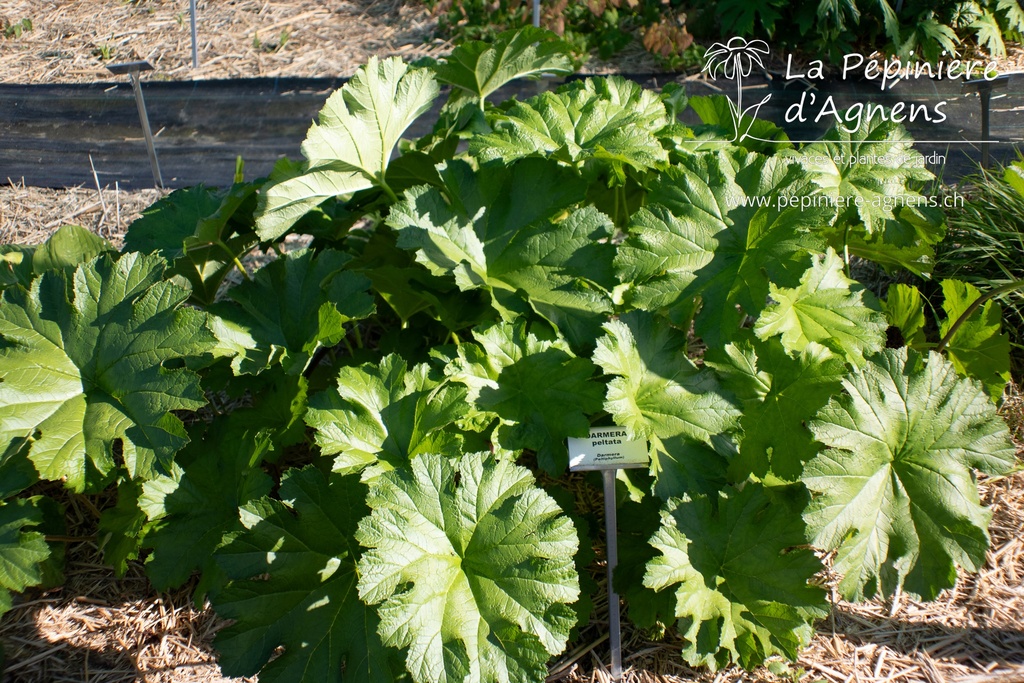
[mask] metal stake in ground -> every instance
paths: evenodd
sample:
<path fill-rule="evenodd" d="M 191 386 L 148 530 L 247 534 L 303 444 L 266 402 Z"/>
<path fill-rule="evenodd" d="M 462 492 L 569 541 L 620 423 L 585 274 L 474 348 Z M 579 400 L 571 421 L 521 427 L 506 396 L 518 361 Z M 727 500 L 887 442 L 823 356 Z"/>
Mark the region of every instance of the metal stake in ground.
<path fill-rule="evenodd" d="M 1009 76 L 1001 76 L 992 79 L 986 78 L 966 80 L 963 84 L 963 91 L 974 91 L 978 92 L 981 104 L 981 123 L 982 155 L 981 166 L 987 168 L 989 164 L 990 152 L 990 105 L 992 94 L 995 89 L 1007 89 Z"/>
<path fill-rule="evenodd" d="M 614 589 L 613 575 L 617 562 L 617 519 L 615 487 L 616 470 L 626 468 L 646 467 L 650 461 L 646 442 L 629 440 L 626 431 L 619 426 L 591 428 L 588 438 L 568 438 L 570 469 L 574 471 L 601 470 L 603 475 L 606 530 L 606 557 L 608 588 L 610 659 L 610 673 L 613 681 L 618 682 L 622 679 L 620 613 L 619 596 Z"/>
<path fill-rule="evenodd" d="M 621 655 L 621 634 L 619 597 L 613 586 L 613 573 L 617 563 L 617 517 L 615 487 L 615 469 L 607 469 L 603 471 L 606 530 L 606 558 L 608 590 L 610 637 L 610 672 L 613 681 L 620 681 L 622 676 Z"/>
<path fill-rule="evenodd" d="M 198 69 L 198 54 L 197 31 L 196 0 L 190 0 L 190 15 L 191 29 L 192 51 L 192 69 Z"/>
<path fill-rule="evenodd" d="M 164 185 L 156 153 L 154 140 L 149 121 L 139 79 L 139 72 L 153 70 L 153 66 L 146 61 L 136 61 L 127 63 L 108 65 L 108 70 L 115 75 L 121 75 L 128 74 L 131 81 L 138 110 L 146 142 L 149 157 L 156 187 L 162 189 Z"/>

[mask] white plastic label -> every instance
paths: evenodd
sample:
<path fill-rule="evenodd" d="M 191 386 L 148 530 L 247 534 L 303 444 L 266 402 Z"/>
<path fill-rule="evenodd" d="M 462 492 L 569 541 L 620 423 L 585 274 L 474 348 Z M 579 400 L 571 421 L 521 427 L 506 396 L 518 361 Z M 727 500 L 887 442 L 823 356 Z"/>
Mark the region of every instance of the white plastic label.
<path fill-rule="evenodd" d="M 568 437 L 568 447 L 570 459 L 570 470 L 575 471 L 646 467 L 650 461 L 646 442 L 627 439 L 626 429 L 614 426 L 591 428 L 589 437 L 585 438 Z"/>

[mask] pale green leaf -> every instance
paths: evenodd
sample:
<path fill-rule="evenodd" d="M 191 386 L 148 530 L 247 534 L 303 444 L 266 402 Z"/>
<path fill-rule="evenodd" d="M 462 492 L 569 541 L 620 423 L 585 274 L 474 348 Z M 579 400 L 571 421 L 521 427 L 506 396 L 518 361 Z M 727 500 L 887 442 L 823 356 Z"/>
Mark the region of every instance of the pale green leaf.
<path fill-rule="evenodd" d="M 855 119 L 848 123 L 835 125 L 826 132 L 820 142 L 805 146 L 798 152 L 787 152 L 807 168 L 815 182 L 823 188 L 835 193 L 839 200 L 839 221 L 854 224 L 861 223 L 868 235 L 881 232 L 887 220 L 898 220 L 897 209 L 905 204 L 913 206 L 926 199 L 912 187 L 911 181 L 927 181 L 933 178 L 932 173 L 926 169 L 924 156 L 913 148 L 913 139 L 901 124 L 878 116 L 868 118 L 865 113 L 862 121 Z"/>
<path fill-rule="evenodd" d="M 970 316 L 949 339 L 946 350 L 949 359 L 960 374 L 977 379 L 982 382 L 994 400 L 1000 399 L 1010 378 L 1010 346 L 1008 334 L 1002 333 L 1002 306 L 990 299 Z M 941 284 L 944 298 L 943 309 L 947 317 L 939 326 L 940 335 L 944 339 L 951 327 L 982 294 L 971 284 L 953 280 L 944 280 Z"/>
<path fill-rule="evenodd" d="M 16 284 L 28 289 L 33 278 L 51 270 L 73 270 L 80 264 L 91 260 L 102 253 L 116 251 L 108 241 L 91 231 L 76 225 L 65 225 L 51 234 L 43 244 L 34 246 L 11 244 L 0 245 L 0 291 L 9 286 Z"/>
<path fill-rule="evenodd" d="M 997 0 L 996 5 L 997 11 L 1002 12 L 1009 30 L 1019 34 L 1024 32 L 1024 10 L 1016 0 Z"/>
<path fill-rule="evenodd" d="M 958 378 L 952 365 L 933 352 L 924 367 L 916 351 L 886 350 L 842 382 L 846 393 L 831 400 L 809 425 L 817 440 L 830 448 L 808 463 L 801 479 L 813 495 L 805 515 L 812 544 L 826 550 L 838 550 L 833 568 L 843 577 L 838 585 L 843 595 L 852 601 L 880 593 L 889 595 L 904 583 L 907 590 L 930 599 L 955 582 L 958 565 L 974 572 L 982 566 L 989 541 L 987 527 L 992 513 L 981 506 L 973 470 L 1000 475 L 1013 468 L 1015 451 L 1006 426 L 978 383 Z"/>
<path fill-rule="evenodd" d="M 590 159 L 630 166 L 640 171 L 665 165 L 669 156 L 654 134 L 669 123 L 664 106 L 656 94 L 620 77 L 589 79 L 583 83 L 564 86 L 554 93 L 546 92 L 524 102 L 514 102 L 506 110 L 491 113 L 488 118 L 493 132 L 475 136 L 470 141 L 470 153 L 483 162 L 499 159 L 507 162 L 527 156 L 540 154 L 577 165 Z"/>
<path fill-rule="evenodd" d="M 994 14 L 987 9 L 967 27 L 975 32 L 975 41 L 993 57 L 1001 58 L 1006 56 L 1006 47 L 1003 40 L 1002 30 Z"/>
<path fill-rule="evenodd" d="M 405 361 L 395 355 L 388 355 L 377 364 L 365 364 L 359 367 L 344 367 L 339 370 L 336 388 L 314 395 L 306 415 L 306 423 L 315 430 L 315 440 L 324 455 L 334 456 L 333 470 L 342 473 L 358 471 L 379 461 L 388 469 L 407 465 L 410 458 L 419 453 L 445 451 L 459 446 L 461 439 L 452 426 L 468 412 L 465 389 L 432 376 L 428 365 L 421 364 L 409 369 Z"/>
<path fill-rule="evenodd" d="M 633 437 L 646 440 L 655 437 L 662 439 L 683 436 L 694 441 L 710 444 L 713 436 L 735 428 L 740 414 L 730 399 L 725 396 L 713 371 L 709 369 L 700 369 L 686 356 L 687 338 L 685 333 L 672 327 L 663 319 L 644 313 L 631 313 L 605 324 L 606 333 L 598 342 L 593 361 L 614 377 L 608 385 L 605 407 L 617 424 L 629 430 Z"/>
<path fill-rule="evenodd" d="M 433 69 L 438 81 L 460 89 L 472 95 L 481 102 L 496 90 L 512 80 L 548 73 L 555 75 L 572 73 L 572 65 L 568 55 L 569 46 L 548 30 L 531 27 L 526 27 L 513 31 L 504 31 L 490 41 L 473 41 L 461 43 L 447 56 L 440 59 Z"/>
<path fill-rule="evenodd" d="M 800 353 L 811 343 L 817 343 L 845 356 L 848 361 L 856 365 L 863 365 L 865 356 L 881 350 L 885 344 L 885 332 L 887 325 L 874 296 L 844 274 L 844 262 L 830 247 L 823 257 L 812 256 L 812 266 L 803 274 L 799 287 L 785 288 L 770 284 L 770 298 L 774 301 L 759 316 L 754 326 L 754 333 L 762 340 L 780 334 L 783 347 L 790 353 Z"/>
<path fill-rule="evenodd" d="M 376 481 L 367 500 L 373 513 L 360 523 L 357 538 L 367 549 L 359 563 L 359 595 L 367 604 L 379 605 L 380 633 L 385 645 L 407 649 L 406 666 L 416 683 L 480 683 L 484 681 L 539 682 L 547 677 L 546 661 L 563 650 L 576 616 L 570 605 L 579 598 L 579 578 L 573 560 L 579 545 L 574 525 L 547 494 L 535 486 L 532 475 L 525 468 L 481 454 L 471 454 L 454 461 L 445 455 L 424 454 L 413 459 L 411 470 L 389 472 Z"/>
<path fill-rule="evenodd" d="M 5 290 L 0 311 L 0 336 L 7 343 L 0 351 L 0 443 L 32 436 L 29 456 L 43 479 L 62 480 L 72 489 L 82 491 L 89 482 L 108 475 L 121 457 L 131 477 L 147 479 L 167 470 L 175 452 L 188 442 L 182 424 L 170 411 L 195 410 L 206 403 L 195 373 L 172 365 L 180 360 L 199 357 L 211 350 L 215 341 L 206 326 L 207 315 L 181 306 L 190 292 L 162 279 L 164 260 L 132 253 L 115 260 L 106 254 L 68 273 L 50 272 L 35 280 L 30 290 Z"/>
<path fill-rule="evenodd" d="M 1024 162 L 1018 161 L 1007 166 L 1004 171 L 1003 178 L 1020 196 L 1024 197 Z M 1017 0 L 1012 0 L 1015 5 Z"/>
<path fill-rule="evenodd" d="M 271 240 L 280 237 L 308 212 L 330 198 L 382 185 L 392 152 L 407 127 L 430 107 L 439 92 L 437 83 L 429 69 L 411 69 L 398 58 L 378 59 L 372 56 L 365 66 L 356 71 L 349 82 L 328 99 L 319 116 L 319 122 L 312 125 L 302 146 L 306 164 L 301 174 L 266 185 L 260 198 L 256 227 L 261 240 Z"/>
<path fill-rule="evenodd" d="M 666 207 L 655 204 L 641 209 L 631 216 L 626 239 L 618 248 L 614 263 L 618 280 L 629 285 L 624 296 L 624 303 L 631 307 L 651 312 L 667 307 L 671 312 L 689 309 L 694 295 L 686 293 L 698 276 L 697 271 L 707 263 L 705 250 L 691 224 L 674 216 Z"/>

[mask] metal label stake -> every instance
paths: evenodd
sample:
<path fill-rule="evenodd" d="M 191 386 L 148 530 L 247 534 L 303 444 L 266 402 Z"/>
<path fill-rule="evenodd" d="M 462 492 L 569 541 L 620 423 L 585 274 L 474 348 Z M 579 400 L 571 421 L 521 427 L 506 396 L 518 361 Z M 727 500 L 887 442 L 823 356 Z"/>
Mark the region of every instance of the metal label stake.
<path fill-rule="evenodd" d="M 153 66 L 145 60 L 126 63 L 109 65 L 107 69 L 112 73 L 116 75 L 128 74 L 132 85 L 139 115 L 145 138 L 149 157 L 156 187 L 163 189 L 164 185 L 155 149 L 155 145 L 140 84 L 139 75 L 141 71 L 153 70 Z"/>
<path fill-rule="evenodd" d="M 198 69 L 198 50 L 197 33 L 196 0 L 190 0 L 190 14 L 191 28 L 192 50 L 192 69 Z"/>
<path fill-rule="evenodd" d="M 617 515 L 615 491 L 615 469 L 608 469 L 603 471 L 607 553 L 607 571 L 609 610 L 611 660 L 610 665 L 612 681 L 621 681 L 622 674 L 621 657 L 621 634 L 619 597 L 613 586 L 613 573 L 617 563 Z"/>
<path fill-rule="evenodd" d="M 591 428 L 588 438 L 568 438 L 571 471 L 588 471 L 601 470 L 603 476 L 606 531 L 608 598 L 609 608 L 610 672 L 613 681 L 618 682 L 622 679 L 620 608 L 619 597 L 614 589 L 613 575 L 617 562 L 617 517 L 615 488 L 616 470 L 627 468 L 648 467 L 649 455 L 646 442 L 629 440 L 626 431 L 620 426 Z"/>
<path fill-rule="evenodd" d="M 973 91 L 978 92 L 981 104 L 981 124 L 982 154 L 981 165 L 986 168 L 989 166 L 990 150 L 990 104 L 994 90 L 1007 88 L 1009 76 L 999 76 L 993 79 L 985 78 L 966 80 L 962 87 L 964 91 Z"/>

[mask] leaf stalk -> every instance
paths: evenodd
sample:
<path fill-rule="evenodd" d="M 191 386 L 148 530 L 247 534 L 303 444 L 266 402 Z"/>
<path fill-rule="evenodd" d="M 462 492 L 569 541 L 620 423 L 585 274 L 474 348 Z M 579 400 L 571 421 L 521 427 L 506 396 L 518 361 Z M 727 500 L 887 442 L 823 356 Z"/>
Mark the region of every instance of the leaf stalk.
<path fill-rule="evenodd" d="M 979 297 L 973 302 L 966 309 L 951 326 L 940 342 L 939 342 L 934 351 L 941 353 L 947 346 L 960 327 L 987 301 L 999 295 L 1019 289 L 1024 289 L 1024 280 L 1017 280 L 991 290 L 985 294 Z"/>

